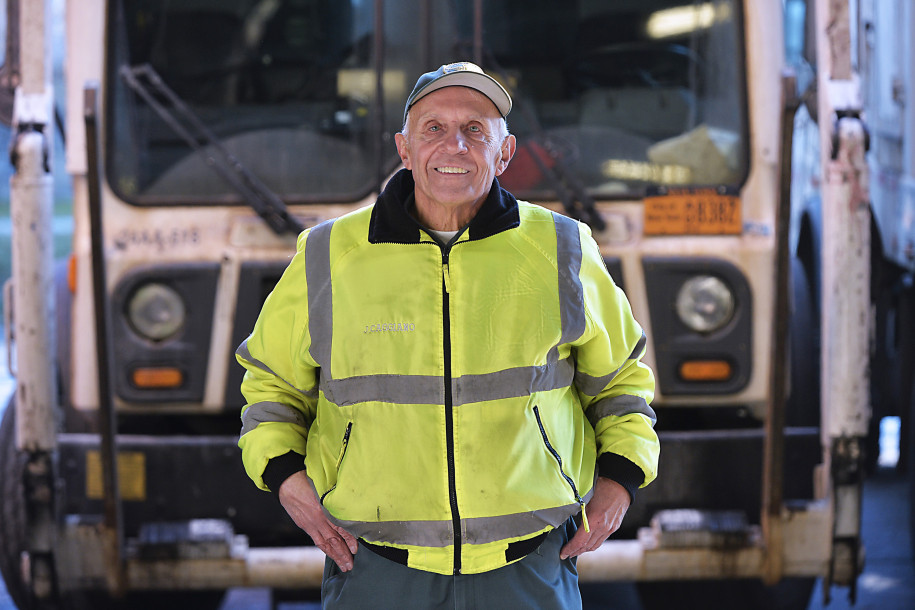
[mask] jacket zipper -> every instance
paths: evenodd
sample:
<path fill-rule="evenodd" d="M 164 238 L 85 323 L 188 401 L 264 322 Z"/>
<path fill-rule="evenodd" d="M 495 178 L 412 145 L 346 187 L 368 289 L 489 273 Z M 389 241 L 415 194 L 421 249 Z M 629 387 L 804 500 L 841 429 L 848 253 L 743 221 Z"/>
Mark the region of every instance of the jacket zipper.
<path fill-rule="evenodd" d="M 461 567 L 461 523 L 457 501 L 454 446 L 453 398 L 452 394 L 450 324 L 450 297 L 449 249 L 442 248 L 442 258 L 443 278 L 442 282 L 443 308 L 444 385 L 444 400 L 447 453 L 447 462 L 449 494 L 454 540 L 454 574 L 460 573 Z"/>
<path fill-rule="evenodd" d="M 345 456 L 347 450 L 353 424 L 352 422 L 348 422 L 347 427 L 346 427 L 341 445 L 341 450 L 340 455 L 336 463 L 336 469 L 339 469 Z"/>
<path fill-rule="evenodd" d="M 577 503 L 581 506 L 582 524 L 586 532 L 590 532 L 590 530 L 586 514 L 585 503 L 581 497 L 572 478 L 565 473 L 561 457 L 550 442 L 541 418 L 538 406 L 534 405 L 533 410 L 540 432 L 543 441 L 547 449 L 557 462 L 560 473 L 570 487 Z"/>
<path fill-rule="evenodd" d="M 352 421 L 347 423 L 342 442 L 340 454 L 336 463 L 335 468 L 338 472 L 346 453 L 353 425 Z M 336 488 L 336 483 L 320 497 L 320 502 L 323 504 L 325 497 Z"/>

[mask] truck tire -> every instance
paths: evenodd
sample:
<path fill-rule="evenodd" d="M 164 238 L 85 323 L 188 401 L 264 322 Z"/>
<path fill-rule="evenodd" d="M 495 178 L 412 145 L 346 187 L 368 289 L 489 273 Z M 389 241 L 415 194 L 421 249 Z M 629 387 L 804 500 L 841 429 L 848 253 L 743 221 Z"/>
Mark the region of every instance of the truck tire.
<path fill-rule="evenodd" d="M 639 583 L 638 588 L 642 604 L 644 610 L 663 610 L 675 607 L 679 610 L 708 610 L 716 608 L 725 609 L 738 608 L 742 610 L 807 610 L 816 578 L 783 578 L 777 585 L 767 586 L 756 580 L 665 581 L 646 583 Z"/>
<path fill-rule="evenodd" d="M 785 420 L 788 427 L 803 427 L 820 426 L 820 398 L 821 394 L 820 379 L 820 322 L 813 273 L 808 270 L 801 259 L 794 256 L 791 260 L 791 315 L 789 325 L 789 333 L 790 391 L 787 399 Z"/>
<path fill-rule="evenodd" d="M 907 434 L 908 444 L 904 463 L 907 470 L 906 474 L 907 476 L 909 488 L 909 519 L 910 541 L 913 558 L 915 555 L 915 449 L 915 413 L 911 412 L 915 409 L 915 383 L 913 383 L 908 404 L 908 418 L 902 420 L 903 424 L 900 434 L 900 445 Z"/>
<path fill-rule="evenodd" d="M 16 606 L 21 610 L 25 610 L 33 607 L 27 586 L 22 580 L 20 568 L 21 554 L 25 547 L 24 535 L 26 527 L 25 502 L 23 483 L 23 474 L 26 463 L 26 455 L 16 449 L 15 438 L 15 394 L 10 399 L 0 421 L 0 574 L 5 582 L 9 594 Z"/>

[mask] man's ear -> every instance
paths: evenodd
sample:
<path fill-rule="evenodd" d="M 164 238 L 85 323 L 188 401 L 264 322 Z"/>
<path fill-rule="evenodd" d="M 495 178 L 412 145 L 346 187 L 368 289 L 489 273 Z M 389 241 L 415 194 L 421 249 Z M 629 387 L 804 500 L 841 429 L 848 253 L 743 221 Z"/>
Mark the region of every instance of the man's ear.
<path fill-rule="evenodd" d="M 406 138 L 402 133 L 399 132 L 394 134 L 396 148 L 405 168 L 408 170 L 412 170 L 409 154 L 409 145 Z"/>
<path fill-rule="evenodd" d="M 516 139 L 514 135 L 509 134 L 502 143 L 501 148 L 501 158 L 497 164 L 496 169 L 496 175 L 498 176 L 502 174 L 508 166 L 510 161 L 514 154 L 516 147 Z"/>

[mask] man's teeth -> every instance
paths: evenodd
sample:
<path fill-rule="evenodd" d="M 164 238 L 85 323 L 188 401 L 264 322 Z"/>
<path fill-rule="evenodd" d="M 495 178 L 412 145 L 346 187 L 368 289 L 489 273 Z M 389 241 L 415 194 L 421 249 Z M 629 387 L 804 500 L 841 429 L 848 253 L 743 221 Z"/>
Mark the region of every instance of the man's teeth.
<path fill-rule="evenodd" d="M 468 170 L 460 168 L 454 167 L 440 167 L 436 170 L 441 173 L 452 174 L 463 174 L 468 173 Z"/>

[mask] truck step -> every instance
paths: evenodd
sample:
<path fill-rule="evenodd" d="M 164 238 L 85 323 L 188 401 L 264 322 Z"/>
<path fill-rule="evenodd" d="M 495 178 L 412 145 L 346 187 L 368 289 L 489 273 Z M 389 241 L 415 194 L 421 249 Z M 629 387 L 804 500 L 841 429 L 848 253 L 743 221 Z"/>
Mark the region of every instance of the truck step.
<path fill-rule="evenodd" d="M 659 548 L 742 548 L 750 545 L 757 529 L 749 525 L 745 514 L 740 511 L 721 511 L 690 509 L 674 509 L 660 511 L 651 518 L 651 530 Z"/>
<path fill-rule="evenodd" d="M 155 522 L 142 525 L 137 539 L 131 540 L 131 549 L 137 558 L 147 560 L 174 559 L 221 559 L 230 557 L 234 539 L 234 529 L 229 521 L 218 519 L 197 519 L 188 521 L 172 522 Z"/>

